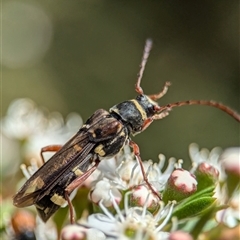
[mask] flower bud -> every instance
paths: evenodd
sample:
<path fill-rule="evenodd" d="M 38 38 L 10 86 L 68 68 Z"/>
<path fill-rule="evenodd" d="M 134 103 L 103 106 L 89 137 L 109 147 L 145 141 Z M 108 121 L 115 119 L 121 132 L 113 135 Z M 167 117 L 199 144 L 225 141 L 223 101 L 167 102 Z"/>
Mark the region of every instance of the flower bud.
<path fill-rule="evenodd" d="M 220 161 L 222 161 L 223 168 L 224 168 L 227 175 L 227 184 L 229 195 L 230 197 L 234 191 L 239 184 L 240 174 L 240 163 L 239 165 L 240 159 L 240 148 L 238 147 L 234 147 L 236 148 L 230 148 L 226 149 L 220 157 Z"/>
<path fill-rule="evenodd" d="M 198 184 L 198 191 L 206 188 L 217 183 L 218 178 L 219 174 L 219 171 L 211 165 L 205 162 L 203 162 L 199 164 L 195 172 L 194 173 L 196 177 Z"/>
<path fill-rule="evenodd" d="M 163 192 L 163 201 L 166 203 L 173 200 L 179 201 L 193 194 L 197 189 L 197 182 L 194 175 L 190 173 L 191 172 L 179 168 L 173 171 L 169 178 L 165 189 Z"/>
<path fill-rule="evenodd" d="M 174 231 L 176 232 L 172 232 L 169 236 L 168 240 L 193 240 L 192 236 L 188 233 L 187 232 L 179 231 Z"/>
<path fill-rule="evenodd" d="M 130 202 L 131 206 L 135 206 L 142 207 L 146 206 L 147 210 L 152 213 L 156 212 L 159 208 L 159 200 L 157 196 L 155 195 L 150 191 L 149 191 L 147 187 L 143 185 L 139 185 L 139 186 L 135 188 L 132 190 L 132 194 L 130 198 Z"/>
<path fill-rule="evenodd" d="M 61 240 L 86 240 L 86 229 L 80 226 L 74 225 L 66 225 L 61 231 Z"/>

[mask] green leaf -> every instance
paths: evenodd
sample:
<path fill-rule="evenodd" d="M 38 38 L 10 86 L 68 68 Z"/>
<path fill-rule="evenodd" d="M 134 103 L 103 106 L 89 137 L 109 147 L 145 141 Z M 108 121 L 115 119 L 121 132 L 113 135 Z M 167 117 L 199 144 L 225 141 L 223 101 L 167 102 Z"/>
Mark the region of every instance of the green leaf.
<path fill-rule="evenodd" d="M 207 197 L 203 196 L 205 197 L 199 197 L 201 198 L 191 200 L 177 206 L 176 207 L 172 215 L 172 216 L 176 216 L 178 219 L 179 220 L 186 218 L 192 217 L 198 215 L 202 213 L 203 215 L 204 210 L 205 210 L 211 206 L 215 201 L 215 198 L 211 197 Z"/>
<path fill-rule="evenodd" d="M 212 197 L 214 194 L 215 187 L 213 186 L 211 186 L 207 188 L 195 193 L 187 198 L 183 200 L 180 203 L 179 201 L 179 205 L 184 204 L 184 203 L 193 201 L 194 199 L 198 199 L 204 197 Z"/>
<path fill-rule="evenodd" d="M 203 213 L 201 217 L 201 218 L 198 219 L 197 223 L 196 223 L 194 228 L 192 229 L 191 234 L 194 238 L 195 239 L 197 239 L 199 235 L 200 233 L 201 235 L 202 230 L 206 225 L 212 217 L 216 208 L 216 204 L 214 202 L 211 207 L 207 208 Z"/>

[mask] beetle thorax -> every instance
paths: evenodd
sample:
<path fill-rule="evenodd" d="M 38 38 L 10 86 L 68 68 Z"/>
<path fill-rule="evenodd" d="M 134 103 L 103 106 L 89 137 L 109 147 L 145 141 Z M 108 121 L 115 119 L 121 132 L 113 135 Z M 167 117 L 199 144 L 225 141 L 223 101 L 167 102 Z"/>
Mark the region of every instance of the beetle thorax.
<path fill-rule="evenodd" d="M 142 130 L 143 125 L 146 119 L 154 115 L 155 113 L 154 108 L 157 104 L 157 103 L 151 100 L 148 96 L 144 95 L 138 95 L 136 98 L 131 100 L 125 101 L 114 106 L 110 109 L 110 113 L 114 113 L 117 114 L 130 130 L 131 133 L 134 134 L 141 132 Z"/>

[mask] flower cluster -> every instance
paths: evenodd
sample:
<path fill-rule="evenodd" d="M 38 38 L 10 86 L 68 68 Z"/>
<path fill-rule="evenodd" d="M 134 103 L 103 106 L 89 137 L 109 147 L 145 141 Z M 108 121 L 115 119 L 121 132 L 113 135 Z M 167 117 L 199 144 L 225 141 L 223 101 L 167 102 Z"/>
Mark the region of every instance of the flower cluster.
<path fill-rule="evenodd" d="M 240 147 L 230 148 L 223 151 L 218 147 L 210 151 L 206 149 L 199 149 L 197 144 L 191 144 L 189 150 L 192 163 L 190 170 L 183 169 L 181 161 L 171 157 L 166 165 L 166 157 L 160 153 L 158 162 L 143 161 L 143 168 L 149 182 L 154 190 L 149 189 L 143 177 L 142 171 L 136 158 L 129 146 L 125 146 L 119 154 L 110 159 L 103 159 L 95 171 L 72 196 L 76 219 L 75 224 L 67 225 L 68 217 L 66 204 L 51 220 L 44 224 L 39 217 L 35 217 L 34 209 L 20 211 L 13 207 L 5 211 L 2 229 L 4 229 L 6 239 L 22 236 L 34 236 L 29 239 L 55 239 L 59 238 L 63 240 L 91 239 L 108 240 L 118 239 L 123 240 L 132 239 L 157 240 L 164 239 L 169 240 L 180 239 L 185 240 L 198 239 L 222 239 L 226 235 L 236 239 L 240 237 L 239 230 L 239 208 Z M 2 135 L 8 140 L 22 142 L 18 148 L 22 151 L 19 156 L 24 155 L 24 159 L 30 159 L 27 164 L 31 166 L 21 165 L 22 171 L 27 179 L 38 169 L 39 162 L 37 154 L 42 147 L 55 142 L 64 143 L 82 124 L 81 118 L 75 114 L 70 115 L 65 124 L 60 114 L 51 114 L 39 108 L 31 100 L 21 99 L 11 105 L 6 116 L 2 121 L 3 130 Z"/>
<path fill-rule="evenodd" d="M 177 161 L 173 158 L 169 159 L 168 165 L 165 171 L 162 171 L 165 159 L 164 155 L 159 155 L 159 162 L 143 161 L 144 168 L 150 182 L 153 185 L 157 192 L 161 192 L 162 200 L 160 201 L 156 195 L 148 189 L 144 181 L 138 164 L 131 150 L 126 146 L 123 151 L 114 158 L 102 161 L 98 170 L 98 174 L 92 180 L 91 189 L 89 192 L 89 200 L 96 206 L 94 212 L 85 217 L 80 219 L 74 226 L 70 225 L 63 228 L 61 234 L 62 239 L 75 239 L 74 236 L 79 235 L 78 239 L 92 239 L 93 235 L 97 239 L 196 239 L 199 235 L 203 236 L 209 232 L 206 229 L 213 225 L 212 229 L 216 229 L 223 224 L 226 228 L 231 227 L 238 227 L 239 215 L 239 210 L 233 203 L 239 195 L 238 181 L 234 180 L 235 191 L 231 196 L 226 192 L 227 186 L 227 178 L 225 162 L 232 162 L 228 169 L 233 168 L 235 173 L 239 170 L 236 165 L 239 158 L 239 148 L 228 149 L 223 152 L 217 147 L 210 152 L 205 149 L 199 150 L 197 144 L 190 144 L 190 155 L 192 159 L 192 167 L 190 171 L 182 169 L 182 160 Z M 215 239 L 225 232 L 223 226 L 222 231 L 215 234 L 211 239 Z M 225 217 L 221 219 L 217 216 L 221 214 Z M 205 219 L 205 224 L 201 225 L 202 219 Z M 189 224 L 189 218 L 193 218 L 191 224 Z"/>

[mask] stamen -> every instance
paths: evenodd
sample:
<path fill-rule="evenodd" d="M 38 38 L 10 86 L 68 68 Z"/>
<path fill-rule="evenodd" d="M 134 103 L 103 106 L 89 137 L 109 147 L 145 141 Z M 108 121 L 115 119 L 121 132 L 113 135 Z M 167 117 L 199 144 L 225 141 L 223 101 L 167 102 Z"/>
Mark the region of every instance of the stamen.
<path fill-rule="evenodd" d="M 158 167 L 160 169 L 162 169 L 165 163 L 166 158 L 165 155 L 161 154 L 159 154 L 158 157 L 159 158 Z"/>
<path fill-rule="evenodd" d="M 103 199 L 101 199 L 99 203 L 99 206 L 106 216 L 110 217 L 108 218 L 111 219 L 112 221 L 116 221 L 116 219 L 114 217 L 103 204 Z"/>
<path fill-rule="evenodd" d="M 33 175 L 39 168 L 37 164 L 37 163 L 36 159 L 31 159 L 31 172 L 29 172 Z"/>
<path fill-rule="evenodd" d="M 20 168 L 22 171 L 22 172 L 26 179 L 29 179 L 31 176 L 31 174 L 29 173 L 25 164 L 21 164 L 20 167 Z"/>
<path fill-rule="evenodd" d="M 124 216 L 123 216 L 121 211 L 117 203 L 116 202 L 111 190 L 110 188 L 109 193 L 110 197 L 112 201 L 112 203 L 114 207 L 114 208 L 116 211 L 122 223 L 123 222 L 125 221 Z"/>
<path fill-rule="evenodd" d="M 171 174 L 171 173 L 173 170 L 173 166 L 175 165 L 176 159 L 172 157 L 169 159 L 169 162 L 165 171 L 164 170 L 164 174 Z"/>
<path fill-rule="evenodd" d="M 139 166 L 137 162 L 133 167 L 131 173 L 130 177 L 129 186 L 135 185 L 133 184 L 134 182 L 134 173 L 135 169 Z"/>
<path fill-rule="evenodd" d="M 155 233 L 156 232 L 162 231 L 160 230 L 166 225 L 170 218 L 172 214 L 174 207 L 174 206 L 176 203 L 176 201 L 172 201 L 170 204 L 170 208 L 168 213 L 161 225 L 160 225 L 155 229 Z"/>
<path fill-rule="evenodd" d="M 146 175 L 148 178 L 149 172 L 152 170 L 153 166 L 152 160 L 149 164 L 149 165 L 146 172 Z"/>
<path fill-rule="evenodd" d="M 151 192 L 149 193 L 148 193 L 145 203 L 143 206 L 142 214 L 141 216 L 143 219 L 146 215 L 146 213 L 148 202 Z"/>
<path fill-rule="evenodd" d="M 175 163 L 175 168 L 180 168 L 181 170 L 183 162 L 183 161 L 184 160 L 180 159 L 176 162 L 178 163 Z"/>
<path fill-rule="evenodd" d="M 195 162 L 192 162 L 192 167 L 189 172 L 192 174 L 195 172 L 198 166 L 199 165 Z"/>
<path fill-rule="evenodd" d="M 128 199 L 129 197 L 132 193 L 132 191 L 127 192 L 124 196 L 124 208 L 126 215 L 128 213 L 129 209 L 129 204 L 127 203 L 129 203 Z"/>
<path fill-rule="evenodd" d="M 169 207 L 170 203 L 168 203 L 165 207 L 163 202 L 159 202 L 160 208 L 156 216 L 155 217 L 156 222 L 158 222 L 162 217 L 165 213 L 166 211 Z"/>
<path fill-rule="evenodd" d="M 120 168 L 121 168 L 124 163 L 124 161 L 121 161 L 121 163 L 119 165 L 116 169 L 116 170 L 117 175 Z"/>
<path fill-rule="evenodd" d="M 172 220 L 172 226 L 170 232 L 174 232 L 177 231 L 178 227 L 178 221 L 177 217 L 173 216 L 175 217 L 172 217 L 171 222 Z"/>
<path fill-rule="evenodd" d="M 193 143 L 189 145 L 189 155 L 192 161 L 193 162 L 197 162 L 196 158 L 197 159 L 199 159 L 199 146 L 195 143 Z"/>

